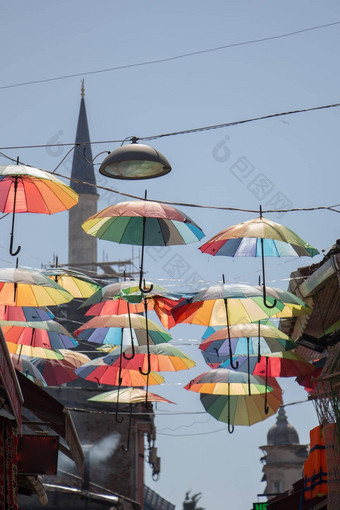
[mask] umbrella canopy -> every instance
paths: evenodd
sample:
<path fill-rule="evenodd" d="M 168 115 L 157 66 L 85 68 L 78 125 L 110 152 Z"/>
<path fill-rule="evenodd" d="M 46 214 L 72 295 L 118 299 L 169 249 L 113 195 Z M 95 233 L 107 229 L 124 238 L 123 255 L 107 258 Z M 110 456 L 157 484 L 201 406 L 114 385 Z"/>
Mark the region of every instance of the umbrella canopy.
<path fill-rule="evenodd" d="M 74 348 L 79 344 L 64 327 L 55 321 L 51 320 L 45 321 L 22 322 L 18 321 L 4 321 L 0 320 L 0 325 L 4 334 L 6 342 L 25 345 L 35 347 L 42 347 L 46 349 Z"/>
<path fill-rule="evenodd" d="M 270 317 L 280 316 L 285 311 L 285 303 L 277 302 L 274 308 L 268 309 L 263 302 L 262 292 L 260 288 L 247 285 L 237 284 L 221 284 L 205 288 L 199 291 L 191 299 L 183 299 L 173 308 L 172 313 L 176 323 L 191 323 L 209 326 L 222 326 L 253 322 Z M 286 309 L 287 317 L 293 313 L 290 310 Z M 274 301 L 269 295 L 268 299 Z M 228 316 L 226 312 L 228 309 Z"/>
<path fill-rule="evenodd" d="M 123 314 L 116 316 L 108 316 L 104 315 L 92 318 L 73 333 L 77 337 L 81 338 L 93 343 L 117 345 L 124 344 L 132 340 L 128 339 L 130 333 L 130 327 L 133 328 L 133 333 L 140 345 L 144 345 L 148 342 L 154 344 L 166 342 L 170 340 L 171 336 L 168 332 L 151 320 L 146 321 L 144 317 L 134 314 L 127 315 Z"/>
<path fill-rule="evenodd" d="M 182 245 L 201 240 L 204 236 L 202 230 L 185 214 L 169 205 L 145 200 L 139 201 L 122 202 L 106 208 L 87 219 L 82 225 L 85 232 L 96 237 L 122 244 L 137 245 L 141 246 L 141 258 L 139 288 L 141 292 L 152 290 L 152 286 L 148 288 L 142 285 L 143 275 L 144 246 L 159 246 Z"/>
<path fill-rule="evenodd" d="M 79 377 L 75 374 L 75 370 L 84 364 L 90 361 L 89 357 L 79 352 L 75 352 L 63 349 L 59 351 L 62 355 L 64 359 L 50 359 L 32 358 L 32 363 L 45 379 L 48 386 L 57 386 L 64 383 L 71 382 Z"/>
<path fill-rule="evenodd" d="M 105 363 L 102 357 L 91 361 L 76 369 L 76 375 L 84 379 L 99 383 L 100 384 L 105 384 L 115 386 L 142 386 L 161 384 L 164 382 L 164 378 L 159 374 L 155 372 L 151 372 L 147 375 L 143 375 L 139 370 L 132 370 L 124 369 L 120 371 L 119 366 L 110 366 Z"/>
<path fill-rule="evenodd" d="M 229 331 L 225 328 L 220 329 L 211 335 L 202 342 L 199 347 L 201 350 L 223 356 L 228 356 L 229 350 L 229 334 L 230 336 L 231 348 L 234 355 L 250 353 L 249 354 L 277 352 L 296 348 L 296 344 L 284 333 L 274 326 L 262 324 L 249 323 L 234 325 L 229 327 Z"/>
<path fill-rule="evenodd" d="M 4 268 L 0 270 L 0 304 L 12 306 L 27 306 L 36 307 L 57 305 L 71 301 L 73 296 L 51 279 L 45 276 L 40 272 L 34 271 L 29 269 L 11 268 Z"/>
<path fill-rule="evenodd" d="M 34 347 L 30 345 L 17 344 L 10 342 L 6 342 L 8 349 L 11 354 L 16 354 L 20 357 L 25 356 L 32 358 L 37 357 L 41 358 L 54 359 L 62 359 L 63 357 L 61 353 L 57 351 L 52 349 L 48 349 L 41 347 Z"/>
<path fill-rule="evenodd" d="M 15 306 L 0 305 L 0 320 L 13 321 L 44 321 L 54 319 L 54 315 L 48 308 L 44 307 Z"/>
<path fill-rule="evenodd" d="M 248 395 L 248 379 L 246 373 L 229 370 L 225 368 L 219 368 L 201 374 L 189 382 L 185 387 L 186 390 L 195 391 L 195 392 L 219 395 Z M 250 379 L 251 385 L 252 395 L 261 394 L 266 392 L 266 389 L 272 391 L 273 387 L 265 385 L 265 380 L 261 377 L 253 374 Z"/>
<path fill-rule="evenodd" d="M 149 353 L 147 347 L 148 346 L 139 346 L 135 347 L 135 354 L 133 358 L 129 357 L 123 357 L 119 354 L 115 354 L 115 351 L 104 357 L 104 362 L 112 366 L 118 366 L 121 364 L 122 369 L 139 369 L 139 367 L 145 372 L 149 367 L 151 371 L 159 372 L 166 371 L 176 371 L 188 369 L 195 366 L 195 362 L 182 351 L 176 347 L 166 343 L 149 346 Z M 124 353 L 130 355 L 133 350 L 129 347 L 125 349 Z"/>
<path fill-rule="evenodd" d="M 11 360 L 14 368 L 21 372 L 32 381 L 40 386 L 48 386 L 44 378 L 38 369 L 33 364 L 31 359 L 23 356 L 19 356 L 16 354 L 10 354 Z"/>
<path fill-rule="evenodd" d="M 169 205 L 145 200 L 146 201 L 138 201 L 122 202 L 106 208 L 87 219 L 82 226 L 85 232 L 98 238 L 116 242 L 121 244 L 142 245 L 143 241 L 143 220 L 145 224 L 144 246 L 162 246 L 186 244 L 200 240 L 204 235 L 201 229 L 186 215 L 180 211 Z"/>
<path fill-rule="evenodd" d="M 200 394 L 200 400 L 205 410 L 217 420 L 233 425 L 237 425 L 250 426 L 258 422 L 263 421 L 267 418 L 275 414 L 282 403 L 282 391 L 277 385 L 267 396 L 268 413 L 266 414 L 264 410 L 264 402 L 265 394 L 238 396 L 230 395 L 229 397 L 225 395 L 220 395 Z"/>
<path fill-rule="evenodd" d="M 52 214 L 67 210 L 77 204 L 79 198 L 76 192 L 60 180 L 54 175 L 36 168 L 18 164 L 14 165 L 0 166 L 0 211 L 7 213 L 13 213 L 10 249 L 10 254 L 14 256 L 18 254 L 20 250 L 20 245 L 16 251 L 13 250 L 13 238 L 15 213 L 35 213 Z"/>
<path fill-rule="evenodd" d="M 288 228 L 261 216 L 229 227 L 220 232 L 200 247 L 201 252 L 213 255 L 255 257 L 268 256 L 280 257 L 285 256 L 314 256 L 320 252 Z"/>
<path fill-rule="evenodd" d="M 47 270 L 43 270 L 42 274 L 49 277 L 70 293 L 74 298 L 87 298 L 94 294 L 101 286 L 93 279 L 88 277 L 84 274 L 76 271 L 71 270 L 67 270 L 59 268 L 52 268 Z"/>
<path fill-rule="evenodd" d="M 286 352 L 266 353 L 261 356 L 260 362 L 258 362 L 258 357 L 253 355 L 249 355 L 249 362 L 250 372 L 254 375 L 274 377 L 296 377 L 313 373 L 315 367 L 304 358 L 295 352 L 291 351 L 284 351 Z M 236 357 L 239 364 L 238 371 L 248 371 L 248 357 L 247 355 Z M 220 365 L 221 368 L 231 368 L 229 358 Z"/>
<path fill-rule="evenodd" d="M 211 255 L 242 256 L 261 257 L 262 265 L 262 274 L 263 296 L 264 303 L 270 308 L 276 304 L 267 299 L 267 292 L 265 280 L 265 273 L 264 256 L 271 256 L 279 257 L 284 256 L 313 256 L 319 253 L 318 250 L 303 240 L 296 234 L 286 227 L 262 217 L 262 210 L 260 206 L 260 217 L 232 226 L 220 232 L 199 248 L 203 253 L 207 253 Z"/>
<path fill-rule="evenodd" d="M 88 401 L 99 402 L 115 403 L 122 404 L 133 404 L 141 402 L 145 402 L 146 398 L 150 402 L 164 402 L 168 403 L 175 404 L 175 403 L 159 395 L 150 392 L 146 392 L 143 388 L 126 387 L 119 390 L 115 390 L 101 393 L 95 396 L 88 399 Z"/>

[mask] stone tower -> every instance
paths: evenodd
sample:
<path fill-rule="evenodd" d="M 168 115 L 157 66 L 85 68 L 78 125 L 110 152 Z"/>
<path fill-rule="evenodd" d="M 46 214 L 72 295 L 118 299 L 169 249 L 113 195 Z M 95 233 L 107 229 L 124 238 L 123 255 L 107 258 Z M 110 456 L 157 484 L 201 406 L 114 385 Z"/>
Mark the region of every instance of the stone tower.
<path fill-rule="evenodd" d="M 88 125 L 85 102 L 84 80 L 82 80 L 81 99 L 75 143 L 77 144 L 74 150 L 71 178 L 76 180 L 70 180 L 70 187 L 79 194 L 79 203 L 69 210 L 69 239 L 68 262 L 71 267 L 77 268 L 81 271 L 90 272 L 90 275 L 95 276 L 96 272 L 97 252 L 97 242 L 96 238 L 85 233 L 81 227 L 82 223 L 90 216 L 97 212 L 97 207 L 98 195 L 95 187 L 85 184 L 85 182 L 95 185 L 96 181 L 92 159 L 93 161 Z"/>
<path fill-rule="evenodd" d="M 263 470 L 264 474 L 262 480 L 267 482 L 264 494 L 268 494 L 268 498 L 291 489 L 293 484 L 302 477 L 302 473 L 303 465 L 308 455 L 308 445 L 301 445 L 299 442 L 299 437 L 296 430 L 288 421 L 284 408 L 280 407 L 278 412 L 276 424 L 269 429 L 267 436 L 267 445 L 259 447 L 265 452 L 265 456 L 261 459 L 264 463 Z"/>

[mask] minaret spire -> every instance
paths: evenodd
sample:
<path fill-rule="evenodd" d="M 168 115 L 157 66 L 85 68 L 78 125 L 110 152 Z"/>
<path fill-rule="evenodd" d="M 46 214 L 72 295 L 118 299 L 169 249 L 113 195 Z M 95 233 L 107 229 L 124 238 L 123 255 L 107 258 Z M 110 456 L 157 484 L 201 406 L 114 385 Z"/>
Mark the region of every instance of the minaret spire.
<path fill-rule="evenodd" d="M 97 253 L 97 245 L 96 238 L 87 234 L 82 230 L 81 225 L 87 218 L 97 212 L 97 208 L 98 194 L 95 186 L 96 182 L 92 159 L 93 161 L 84 95 L 85 95 L 84 79 L 83 78 L 81 89 L 81 97 L 75 144 L 76 144 L 73 154 L 73 159 L 71 176 L 74 180 L 70 181 L 70 187 L 79 194 L 79 203 L 69 211 L 69 247 L 68 264 L 80 270 L 89 270 L 96 271 Z"/>

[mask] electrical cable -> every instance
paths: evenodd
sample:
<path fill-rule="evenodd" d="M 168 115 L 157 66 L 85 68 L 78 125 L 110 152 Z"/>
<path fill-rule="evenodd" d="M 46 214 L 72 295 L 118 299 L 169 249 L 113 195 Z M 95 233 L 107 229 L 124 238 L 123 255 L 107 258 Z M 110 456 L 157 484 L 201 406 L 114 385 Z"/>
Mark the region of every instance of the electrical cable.
<path fill-rule="evenodd" d="M 55 77 L 12 84 L 0 86 L 0 90 L 8 89 L 30 85 L 50 82 L 84 76 L 116 71 L 156 64 L 164 63 L 190 57 L 236 47 L 254 44 L 285 38 L 312 31 L 330 27 L 340 24 L 340 21 L 337 21 L 329 23 L 315 26 L 280 34 L 275 36 L 271 36 L 228 44 L 206 49 L 194 51 L 164 58 L 129 64 L 108 68 L 80 73 L 76 73 Z"/>

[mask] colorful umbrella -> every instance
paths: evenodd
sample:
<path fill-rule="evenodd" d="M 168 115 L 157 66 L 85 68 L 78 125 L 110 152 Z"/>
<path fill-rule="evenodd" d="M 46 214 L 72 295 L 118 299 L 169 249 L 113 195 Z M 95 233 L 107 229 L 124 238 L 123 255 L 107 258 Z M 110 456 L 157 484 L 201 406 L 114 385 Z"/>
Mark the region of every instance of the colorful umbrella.
<path fill-rule="evenodd" d="M 40 386 L 48 386 L 44 378 L 38 369 L 34 365 L 29 358 L 22 356 L 19 357 L 17 354 L 10 354 L 11 360 L 14 368 L 21 372 L 33 382 Z"/>
<path fill-rule="evenodd" d="M 142 345 L 135 348 L 135 354 L 133 358 L 122 356 L 113 352 L 104 357 L 104 362 L 111 366 L 120 366 L 123 368 L 134 369 L 138 370 L 140 366 L 142 373 L 150 369 L 151 370 L 156 372 L 185 370 L 195 366 L 195 362 L 182 351 L 176 347 L 166 343 L 161 343 L 163 344 L 151 345 L 148 350 L 147 347 Z M 124 354 L 131 354 L 132 350 L 131 347 L 125 349 Z"/>
<path fill-rule="evenodd" d="M 150 402 L 163 402 L 175 404 L 175 403 L 159 395 L 153 393 L 147 392 L 144 389 L 136 387 L 125 387 L 118 392 L 118 390 L 114 390 L 101 393 L 86 400 L 97 402 L 118 403 L 126 404 L 144 402 L 147 397 Z"/>
<path fill-rule="evenodd" d="M 307 360 L 295 352 L 289 351 L 283 351 L 285 352 L 267 353 L 262 355 L 260 362 L 258 362 L 258 356 L 239 356 L 237 359 L 238 365 L 238 370 L 244 370 L 248 372 L 248 378 L 250 374 L 265 377 L 266 382 L 268 378 L 279 377 L 295 377 L 312 373 L 314 368 Z M 220 364 L 220 368 L 234 368 L 229 359 Z M 265 401 L 265 412 L 267 412 L 268 408 Z"/>
<path fill-rule="evenodd" d="M 75 370 L 86 363 L 90 361 L 89 357 L 79 352 L 75 352 L 65 349 L 60 349 L 59 353 L 63 355 L 63 359 L 48 359 L 34 358 L 30 361 L 42 375 L 45 379 L 48 386 L 55 386 L 75 380 L 78 376 L 75 374 Z"/>
<path fill-rule="evenodd" d="M 275 414 L 282 403 L 282 391 L 279 386 L 274 387 L 267 397 L 268 411 L 267 415 L 264 411 L 264 403 L 265 395 L 261 394 L 249 396 L 249 395 L 242 396 L 240 395 L 236 396 L 201 394 L 200 397 L 201 402 L 206 411 L 217 420 L 233 425 L 239 425 L 250 426 L 255 423 L 262 421 Z"/>
<path fill-rule="evenodd" d="M 33 347 L 29 345 L 18 344 L 9 342 L 7 342 L 8 351 L 12 354 L 16 354 L 20 357 L 23 356 L 27 356 L 31 358 L 37 357 L 47 359 L 62 359 L 63 357 L 61 353 L 54 350 L 40 347 Z"/>
<path fill-rule="evenodd" d="M 48 308 L 44 307 L 38 308 L 40 307 L 20 306 L 14 306 L 0 305 L 0 320 L 13 321 L 42 321 L 54 319 L 54 315 Z"/>
<path fill-rule="evenodd" d="M 123 244 L 137 245 L 141 246 L 141 257 L 139 287 L 141 292 L 152 290 L 152 286 L 148 288 L 142 286 L 143 274 L 144 246 L 158 246 L 181 245 L 201 240 L 204 236 L 202 230 L 187 216 L 180 211 L 169 205 L 145 200 L 143 201 L 122 202 L 106 208 L 86 220 L 82 226 L 85 232 L 99 238 Z"/>
<path fill-rule="evenodd" d="M 146 401 L 153 402 L 164 402 L 174 404 L 173 402 L 153 393 L 150 393 L 141 388 L 128 387 L 121 390 L 116 390 L 102 393 L 94 397 L 88 399 L 88 401 L 101 402 L 116 403 L 116 420 L 121 422 L 123 420 L 118 420 L 118 404 L 130 404 L 129 422 L 128 431 L 127 447 L 122 446 L 124 451 L 128 451 L 129 447 L 131 426 L 132 411 L 134 407 L 137 403 L 141 403 Z"/>
<path fill-rule="evenodd" d="M 36 271 L 17 268 L 6 268 L 0 269 L 0 304 L 12 306 L 29 306 L 36 307 L 57 305 L 71 301 L 73 298 L 69 293 L 55 282 L 41 273 Z"/>
<path fill-rule="evenodd" d="M 76 369 L 76 375 L 84 379 L 99 383 L 100 384 L 105 384 L 115 386 L 142 386 L 160 384 L 164 383 L 164 378 L 159 374 L 155 372 L 151 372 L 146 376 L 142 374 L 139 370 L 132 370 L 124 369 L 120 371 L 118 366 L 110 366 L 105 363 L 103 357 L 91 361 Z"/>
<path fill-rule="evenodd" d="M 296 344 L 284 333 L 274 326 L 267 325 L 259 323 L 236 324 L 229 327 L 229 331 L 225 328 L 220 329 L 212 334 L 202 342 L 199 347 L 202 350 L 224 356 L 228 355 L 229 349 L 228 340 L 230 335 L 232 353 L 235 355 L 241 354 L 242 355 L 247 354 L 249 349 L 249 354 L 261 353 L 278 352 L 286 350 L 290 350 L 296 348 Z"/>
<path fill-rule="evenodd" d="M 235 428 L 231 420 L 232 418 L 230 406 L 230 396 L 246 396 L 248 393 L 248 382 L 247 375 L 241 372 L 237 372 L 223 368 L 219 368 L 201 374 L 191 381 L 184 388 L 188 390 L 211 395 L 223 395 L 228 397 L 227 403 L 229 408 L 228 417 L 228 430 L 231 434 Z M 261 377 L 251 375 L 251 391 L 252 395 L 258 395 L 273 391 L 274 387 L 268 385 Z M 277 383 L 274 384 L 277 388 Z"/>
<path fill-rule="evenodd" d="M 34 347 L 42 347 L 46 349 L 51 349 L 74 348 L 79 344 L 64 327 L 55 321 L 52 320 L 44 321 L 23 322 L 19 321 L 5 321 L 1 320 L 0 325 L 4 334 L 6 342 L 31 346 Z"/>
<path fill-rule="evenodd" d="M 0 166 L 0 211 L 7 213 L 13 213 L 12 218 L 12 228 L 10 236 L 10 253 L 13 257 L 18 254 L 21 248 L 20 246 L 13 252 L 13 239 L 14 231 L 15 213 L 25 213 L 23 212 L 35 213 L 52 214 L 69 209 L 78 203 L 78 194 L 65 184 L 54 175 L 36 168 L 18 164 L 14 165 Z"/>
<path fill-rule="evenodd" d="M 77 329 L 72 335 L 86 340 L 93 343 L 102 344 L 121 345 L 121 343 L 126 344 L 127 342 L 126 333 L 130 334 L 130 327 L 132 328 L 139 345 L 146 345 L 147 342 L 154 344 L 166 342 L 171 339 L 171 335 L 164 329 L 151 320 L 146 323 L 145 317 L 134 314 L 124 314 L 115 316 L 105 315 L 94 317 Z M 122 339 L 122 332 L 123 334 L 123 342 Z"/>
<path fill-rule="evenodd" d="M 93 279 L 88 277 L 84 274 L 76 271 L 63 269 L 56 267 L 58 268 L 53 268 L 42 271 L 42 274 L 49 277 L 70 293 L 74 298 L 87 298 L 94 294 L 101 286 Z"/>
<path fill-rule="evenodd" d="M 229 227 L 220 232 L 200 247 L 201 252 L 213 255 L 261 257 L 262 263 L 262 281 L 264 302 L 271 308 L 274 303 L 267 301 L 265 279 L 264 256 L 271 256 L 277 257 L 288 256 L 313 256 L 319 253 L 318 250 L 303 240 L 296 234 L 286 227 L 262 217 L 262 209 L 260 208 L 260 217 Z"/>

